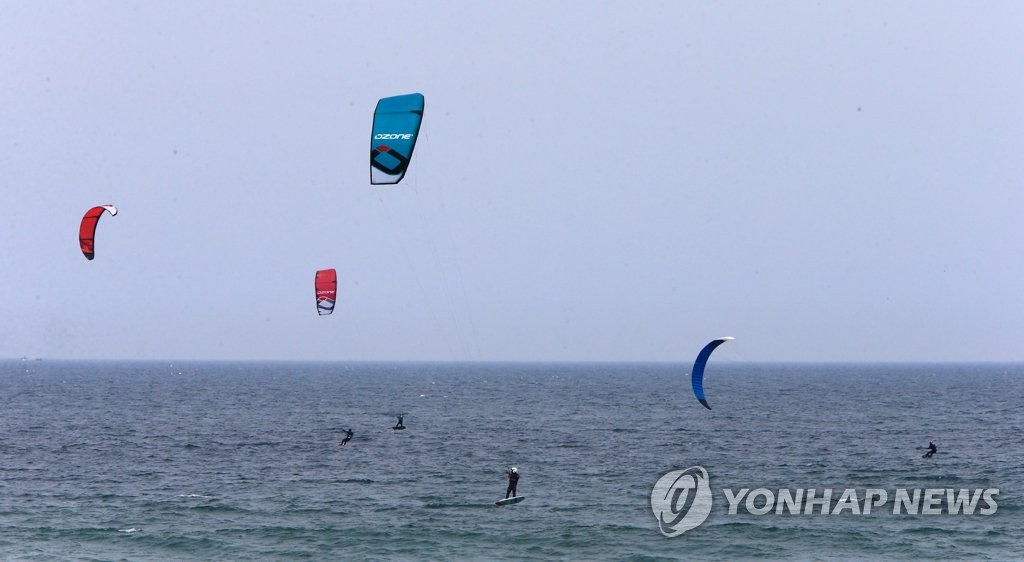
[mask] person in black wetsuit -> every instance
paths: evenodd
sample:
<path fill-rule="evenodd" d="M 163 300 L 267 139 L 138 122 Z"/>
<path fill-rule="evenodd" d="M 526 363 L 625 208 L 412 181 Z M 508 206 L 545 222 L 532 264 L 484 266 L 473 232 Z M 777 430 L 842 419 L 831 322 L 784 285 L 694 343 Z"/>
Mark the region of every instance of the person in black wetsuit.
<path fill-rule="evenodd" d="M 346 432 L 346 434 L 342 441 L 338 444 L 342 446 L 343 446 L 349 442 L 352 438 L 354 434 L 351 428 L 349 428 Z"/>
<path fill-rule="evenodd" d="M 507 489 L 505 498 L 514 497 L 516 496 L 516 489 L 518 481 L 520 476 L 516 467 L 511 467 L 506 473 L 506 475 L 509 480 L 508 488 Z"/>
<path fill-rule="evenodd" d="M 934 440 L 929 440 L 928 450 L 922 458 L 931 458 L 937 451 L 937 447 Z"/>
<path fill-rule="evenodd" d="M 404 415 L 398 415 L 398 420 L 397 425 L 392 429 L 405 429 L 405 427 L 403 423 L 404 419 Z"/>

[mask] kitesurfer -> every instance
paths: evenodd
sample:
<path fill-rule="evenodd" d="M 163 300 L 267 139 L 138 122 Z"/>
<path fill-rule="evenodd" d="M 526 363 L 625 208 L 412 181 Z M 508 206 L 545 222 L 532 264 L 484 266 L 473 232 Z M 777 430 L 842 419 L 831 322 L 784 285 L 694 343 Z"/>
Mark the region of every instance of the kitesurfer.
<path fill-rule="evenodd" d="M 352 438 L 353 436 L 353 432 L 351 428 L 349 428 L 346 432 L 346 434 L 342 441 L 338 444 L 342 446 L 343 446 L 349 442 Z"/>
<path fill-rule="evenodd" d="M 398 421 L 396 425 L 393 429 L 405 429 L 405 427 L 403 423 L 404 417 L 403 415 L 398 415 Z"/>
<path fill-rule="evenodd" d="M 922 458 L 931 458 L 937 451 L 937 447 L 934 440 L 929 440 L 928 451 L 924 454 Z"/>
<path fill-rule="evenodd" d="M 505 498 L 514 497 L 516 496 L 516 488 L 520 476 L 516 467 L 512 467 L 506 471 L 506 476 L 509 481 Z"/>

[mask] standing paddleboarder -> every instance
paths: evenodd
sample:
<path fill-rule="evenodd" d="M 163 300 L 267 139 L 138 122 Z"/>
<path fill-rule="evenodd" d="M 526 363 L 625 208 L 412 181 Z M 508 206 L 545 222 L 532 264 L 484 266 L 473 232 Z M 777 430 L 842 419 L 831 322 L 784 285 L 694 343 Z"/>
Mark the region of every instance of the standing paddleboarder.
<path fill-rule="evenodd" d="M 505 498 L 514 497 L 517 495 L 516 490 L 520 476 L 516 467 L 512 467 L 506 471 L 506 476 L 509 481 Z"/>

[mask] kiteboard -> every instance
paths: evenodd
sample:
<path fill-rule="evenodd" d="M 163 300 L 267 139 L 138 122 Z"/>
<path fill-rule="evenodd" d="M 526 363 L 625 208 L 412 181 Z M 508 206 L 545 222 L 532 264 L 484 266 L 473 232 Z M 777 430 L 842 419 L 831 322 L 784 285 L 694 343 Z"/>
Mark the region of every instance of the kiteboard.
<path fill-rule="evenodd" d="M 402 426 L 395 426 L 391 428 L 395 431 L 405 430 L 406 428 L 404 425 Z"/>
<path fill-rule="evenodd" d="M 514 496 L 514 497 L 502 499 L 495 502 L 495 505 L 499 506 L 515 504 L 525 500 L 525 496 Z"/>

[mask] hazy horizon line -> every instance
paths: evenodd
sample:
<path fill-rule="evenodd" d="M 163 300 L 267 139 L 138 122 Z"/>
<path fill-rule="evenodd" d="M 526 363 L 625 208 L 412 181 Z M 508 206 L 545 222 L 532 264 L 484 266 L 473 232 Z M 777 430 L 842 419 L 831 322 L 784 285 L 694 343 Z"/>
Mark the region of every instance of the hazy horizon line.
<path fill-rule="evenodd" d="M 0 362 L 99 362 L 160 363 L 254 363 L 359 364 L 507 364 L 594 365 L 684 365 L 691 364 L 693 360 L 643 360 L 555 359 L 522 360 L 510 359 L 329 359 L 261 359 L 187 358 L 53 358 L 29 356 L 0 358 Z M 975 365 L 979 364 L 1000 365 L 1023 365 L 1024 360 L 925 360 L 911 359 L 889 360 L 738 360 L 725 358 L 715 361 L 720 364 L 741 365 L 787 364 L 810 365 L 888 365 L 893 364 L 916 365 Z"/>

